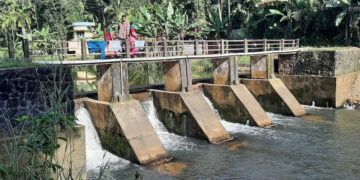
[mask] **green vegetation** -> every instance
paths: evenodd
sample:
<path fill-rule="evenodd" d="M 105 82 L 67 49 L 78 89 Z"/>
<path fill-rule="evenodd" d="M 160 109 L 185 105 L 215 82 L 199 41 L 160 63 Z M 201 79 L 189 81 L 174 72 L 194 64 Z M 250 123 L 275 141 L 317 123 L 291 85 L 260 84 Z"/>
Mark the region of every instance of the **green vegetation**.
<path fill-rule="evenodd" d="M 7 162 L 1 166 L 2 172 L 0 176 L 5 179 L 45 179 L 49 178 L 50 172 L 55 173 L 63 170 L 59 164 L 54 163 L 55 153 L 60 146 L 58 140 L 68 141 L 67 137 L 59 137 L 57 131 L 61 129 L 68 130 L 75 130 L 74 123 L 75 117 L 71 116 L 61 115 L 53 112 L 49 112 L 37 117 L 33 116 L 24 116 L 20 118 L 16 118 L 17 121 L 24 123 L 24 131 L 19 134 L 27 136 L 26 140 L 16 138 L 15 143 L 3 144 L 7 154 L 4 155 L 8 157 Z M 15 159 L 13 155 L 18 155 Z"/>
<path fill-rule="evenodd" d="M 192 78 L 196 79 L 207 78 L 211 78 L 213 75 L 213 63 L 209 60 L 203 59 L 205 60 L 198 60 L 192 61 Z"/>
<path fill-rule="evenodd" d="M 129 85 L 130 86 L 134 86 L 152 84 L 164 83 L 163 76 L 163 63 L 131 63 L 128 65 Z"/>
<path fill-rule="evenodd" d="M 238 56 L 238 63 L 250 63 L 250 56 Z"/>
<path fill-rule="evenodd" d="M 17 59 L 13 60 L 14 59 L 9 60 L 11 59 L 0 59 L 0 69 L 2 68 L 6 68 L 23 67 L 31 67 L 40 66 L 37 64 L 35 64 L 30 61 L 21 60 Z"/>
<path fill-rule="evenodd" d="M 153 38 L 166 37 L 170 39 L 225 39 L 229 38 L 234 39 L 258 39 L 266 38 L 270 39 L 295 38 L 300 38 L 301 44 L 311 46 L 351 46 L 358 45 L 360 35 L 359 31 L 360 13 L 359 6 L 360 0 L 270 0 L 234 0 L 230 1 L 220 0 L 207 1 L 203 0 L 135 0 L 131 1 L 119 0 L 95 0 L 89 1 L 63 0 L 59 1 L 51 0 L 28 1 L 24 0 L 2 0 L 0 4 L 0 48 L 9 47 L 9 51 L 16 56 L 21 55 L 22 43 L 25 39 L 34 40 L 66 40 L 70 38 L 71 22 L 84 21 L 95 22 L 98 26 L 92 31 L 97 32 L 97 39 L 101 38 L 103 27 L 111 22 L 116 25 L 120 21 L 123 14 L 128 15 L 128 21 L 136 22 L 138 33 L 147 38 Z M 41 47 L 48 47 L 45 45 L 37 45 Z M 5 51 L 0 51 L 2 57 Z"/>

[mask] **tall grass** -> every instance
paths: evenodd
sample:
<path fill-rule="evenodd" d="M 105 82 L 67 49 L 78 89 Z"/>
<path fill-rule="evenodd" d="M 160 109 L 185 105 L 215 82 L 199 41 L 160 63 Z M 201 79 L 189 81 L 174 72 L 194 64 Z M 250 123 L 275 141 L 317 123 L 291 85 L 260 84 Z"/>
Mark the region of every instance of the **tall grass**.
<path fill-rule="evenodd" d="M 82 169 L 75 174 L 71 159 L 69 167 L 64 168 L 64 158 L 56 156 L 56 152 L 60 147 L 59 141 L 65 141 L 65 146 L 66 155 L 71 157 L 74 152 L 73 143 L 70 134 L 76 130 L 75 125 L 75 116 L 68 114 L 72 107 L 67 102 L 72 100 L 67 98 L 67 93 L 72 90 L 72 85 L 65 83 L 66 75 L 70 69 L 58 66 L 48 67 L 52 69 L 54 81 L 41 83 L 40 86 L 42 97 L 38 98 L 39 103 L 43 105 L 43 112 L 35 116 L 30 104 L 27 107 L 26 115 L 18 118 L 14 121 L 6 112 L 1 112 L 7 124 L 7 139 L 2 141 L 1 144 L 3 151 L 0 161 L 0 179 L 82 179 L 87 175 L 82 173 Z M 18 127 L 14 126 L 14 122 L 19 122 Z M 29 100 L 25 103 L 33 103 L 34 101 Z M 63 132 L 64 136 L 60 136 L 59 132 Z M 40 79 L 39 74 L 37 74 L 39 80 Z M 82 168 L 85 168 L 85 163 Z M 49 87 L 53 88 L 47 89 Z"/>

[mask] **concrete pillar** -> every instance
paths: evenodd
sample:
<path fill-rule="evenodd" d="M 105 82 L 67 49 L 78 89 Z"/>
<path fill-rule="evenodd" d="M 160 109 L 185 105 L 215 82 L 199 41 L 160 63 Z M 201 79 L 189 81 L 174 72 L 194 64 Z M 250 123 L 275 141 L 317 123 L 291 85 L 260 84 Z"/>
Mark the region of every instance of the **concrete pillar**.
<path fill-rule="evenodd" d="M 199 139 L 206 140 L 211 143 L 217 144 L 222 142 L 227 141 L 232 139 L 225 129 L 222 125 L 220 121 L 214 112 L 206 102 L 200 91 L 184 92 L 170 92 L 164 91 L 152 90 L 152 93 L 154 101 L 154 105 L 157 107 L 159 118 L 168 130 L 175 133 Z"/>
<path fill-rule="evenodd" d="M 205 95 L 212 101 L 214 106 L 218 111 L 221 117 L 226 120 L 232 122 L 244 124 L 248 124 L 252 126 L 266 127 L 272 124 L 271 120 L 268 117 L 264 110 L 244 84 L 236 85 L 222 85 L 204 84 L 202 85 Z"/>
<path fill-rule="evenodd" d="M 214 65 L 213 78 L 214 76 L 214 84 L 224 85 L 228 85 L 237 84 L 238 80 L 237 62 L 236 57 L 228 57 L 230 58 L 225 58 L 212 60 L 212 61 Z"/>
<path fill-rule="evenodd" d="M 272 74 L 274 74 L 274 63 L 273 56 L 275 55 L 268 54 L 270 55 L 251 56 L 250 60 L 251 68 L 251 78 L 254 79 L 268 79 L 272 77 Z"/>
<path fill-rule="evenodd" d="M 185 90 L 189 91 L 191 90 L 192 82 L 191 77 L 192 79 L 191 68 L 191 61 L 187 59 L 183 59 L 178 61 L 174 61 L 164 62 L 164 67 L 163 72 L 164 70 L 165 90 L 168 91 L 185 91 Z"/>
<path fill-rule="evenodd" d="M 127 63 L 114 63 L 110 65 L 97 65 L 98 81 L 97 83 L 98 87 L 98 100 L 101 101 L 109 102 L 113 101 L 117 102 L 122 101 L 128 100 L 127 99 L 129 95 L 128 74 L 128 68 Z"/>
<path fill-rule="evenodd" d="M 286 115 L 297 116 L 302 116 L 306 114 L 306 112 L 302 106 L 298 102 L 295 98 L 282 82 L 280 79 L 275 78 L 273 79 L 242 79 L 241 82 L 247 87 L 257 100 L 264 109 L 265 111 L 282 114 Z"/>

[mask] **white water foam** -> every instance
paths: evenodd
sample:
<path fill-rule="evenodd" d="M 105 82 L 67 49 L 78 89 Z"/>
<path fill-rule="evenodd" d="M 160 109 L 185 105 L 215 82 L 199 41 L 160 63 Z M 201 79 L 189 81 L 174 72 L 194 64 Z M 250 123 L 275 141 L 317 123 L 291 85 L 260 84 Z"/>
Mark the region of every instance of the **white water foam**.
<path fill-rule="evenodd" d="M 181 136 L 168 132 L 168 131 L 165 126 L 161 123 L 157 116 L 155 107 L 152 99 L 148 101 L 145 101 L 141 103 L 151 123 L 159 137 L 161 142 L 162 142 L 166 150 L 177 151 L 190 151 L 196 146 L 195 143 L 191 142 L 191 139 L 186 137 Z"/>
<path fill-rule="evenodd" d="M 344 109 L 351 110 L 355 110 L 356 108 L 356 106 L 354 105 L 348 104 L 350 103 L 345 103 L 344 105 Z"/>
<path fill-rule="evenodd" d="M 320 107 L 316 106 L 316 102 L 314 101 L 312 101 L 312 105 L 311 106 L 309 105 L 302 105 L 303 108 L 305 108 L 305 110 L 308 109 L 319 109 L 330 110 L 334 110 L 334 108 L 330 107 L 327 105 L 327 107 Z"/>
<path fill-rule="evenodd" d="M 220 120 L 220 121 L 228 133 L 241 133 L 251 135 L 263 135 L 264 133 L 268 135 L 270 135 L 272 134 L 272 130 L 270 129 L 261 128 L 247 125 L 244 125 L 239 123 L 235 123 L 229 122 L 221 118 L 219 114 L 217 109 L 215 109 L 211 101 L 202 93 L 202 94 L 205 99 L 207 103 L 215 113 L 216 115 Z"/>
<path fill-rule="evenodd" d="M 75 113 L 77 118 L 77 123 L 85 126 L 86 146 L 86 162 L 87 170 L 92 170 L 97 168 L 108 162 L 112 164 L 116 162 L 116 166 L 112 166 L 112 168 L 122 168 L 127 166 L 131 163 L 129 161 L 122 159 L 114 155 L 107 151 L 102 149 L 98 135 L 93 125 L 91 120 L 90 115 L 86 109 L 82 107 Z"/>

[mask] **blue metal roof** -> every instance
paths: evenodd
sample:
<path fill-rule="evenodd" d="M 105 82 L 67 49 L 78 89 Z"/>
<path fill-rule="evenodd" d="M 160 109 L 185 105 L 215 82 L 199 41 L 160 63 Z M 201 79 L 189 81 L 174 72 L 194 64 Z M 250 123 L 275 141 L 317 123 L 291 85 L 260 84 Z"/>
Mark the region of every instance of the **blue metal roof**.
<path fill-rule="evenodd" d="M 91 22 L 76 22 L 72 23 L 72 26 L 94 26 L 95 24 Z"/>

